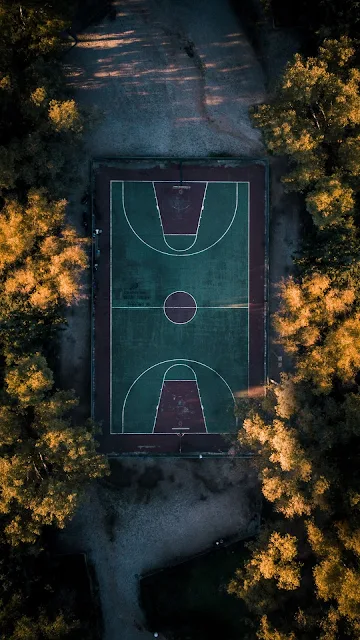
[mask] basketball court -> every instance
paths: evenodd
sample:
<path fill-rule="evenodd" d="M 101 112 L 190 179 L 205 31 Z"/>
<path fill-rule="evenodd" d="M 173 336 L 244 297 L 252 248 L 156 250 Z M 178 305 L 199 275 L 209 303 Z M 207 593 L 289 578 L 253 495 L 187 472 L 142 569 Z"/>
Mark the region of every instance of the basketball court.
<path fill-rule="evenodd" d="M 220 160 L 194 161 L 129 159 L 125 160 L 99 160 L 93 163 L 93 256 L 92 406 L 93 416 L 102 426 L 101 449 L 107 453 L 182 454 L 228 453 L 238 428 L 235 412 L 236 398 L 261 394 L 266 380 L 267 208 L 267 166 L 261 161 Z"/>

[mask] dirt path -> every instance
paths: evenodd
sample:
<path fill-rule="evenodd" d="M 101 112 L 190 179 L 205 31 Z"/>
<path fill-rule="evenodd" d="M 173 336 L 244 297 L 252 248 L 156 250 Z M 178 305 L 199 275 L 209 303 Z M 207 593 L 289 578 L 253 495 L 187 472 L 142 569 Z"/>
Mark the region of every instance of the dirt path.
<path fill-rule="evenodd" d="M 212 155 L 261 156 L 264 152 L 259 133 L 251 127 L 248 111 L 249 107 L 265 99 L 263 71 L 227 0 L 125 0 L 115 2 L 116 20 L 107 20 L 78 35 L 78 44 L 66 57 L 69 85 L 73 87 L 80 104 L 89 109 L 96 122 L 87 138 L 77 189 L 71 194 L 69 215 L 80 230 L 81 211 L 80 200 L 88 181 L 89 159 L 96 156 L 156 156 L 201 157 Z M 93 484 L 74 520 L 61 536 L 63 548 L 85 551 L 94 565 L 99 583 L 104 619 L 104 640 L 141 640 L 153 636 L 137 628 L 142 621 L 137 592 L 139 574 L 181 556 L 186 556 L 210 546 L 218 537 L 255 531 L 259 506 L 259 491 L 247 460 L 131 460 L 113 463 L 113 485 Z M 89 414 L 89 305 L 85 302 L 69 313 L 67 330 L 62 332 L 61 375 L 63 385 L 75 389 L 81 398 L 80 417 Z M 283 248 L 274 273 L 278 279 L 288 267 L 293 244 L 291 237 L 287 247 Z M 277 185 L 277 208 L 281 211 L 282 190 Z M 283 219 L 281 230 L 291 235 L 293 231 Z"/>
<path fill-rule="evenodd" d="M 259 492 L 256 480 L 247 460 L 178 460 L 171 459 L 158 461 L 130 459 L 126 461 L 113 461 L 111 483 L 94 484 L 73 521 L 61 536 L 62 550 L 86 552 L 95 569 L 98 581 L 105 629 L 104 640 L 140 640 L 152 637 L 148 632 L 138 630 L 135 626 L 143 623 L 142 614 L 138 600 L 138 578 L 143 572 L 173 563 L 177 560 L 211 547 L 217 539 L 229 536 L 256 533 L 259 521 Z"/>
<path fill-rule="evenodd" d="M 70 85 L 76 89 L 78 102 L 98 109 L 102 121 L 88 140 L 88 155 L 104 155 L 205 156 L 211 153 L 245 155 L 257 155 L 263 151 L 258 132 L 251 127 L 247 107 L 264 99 L 264 86 L 261 68 L 245 36 L 241 31 L 226 2 L 219 0 L 129 0 L 117 3 L 117 17 L 115 21 L 107 21 L 80 35 L 78 44 L 69 57 Z"/>

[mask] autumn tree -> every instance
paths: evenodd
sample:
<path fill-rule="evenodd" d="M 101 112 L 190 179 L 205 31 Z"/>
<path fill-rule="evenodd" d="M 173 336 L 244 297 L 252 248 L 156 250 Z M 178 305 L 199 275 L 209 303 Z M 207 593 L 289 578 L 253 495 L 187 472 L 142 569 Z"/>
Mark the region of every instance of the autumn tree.
<path fill-rule="evenodd" d="M 77 577 L 71 576 L 71 581 L 63 580 L 61 572 L 62 564 L 61 559 L 50 553 L 48 549 L 44 550 L 40 546 L 46 546 L 43 539 L 41 543 L 31 547 L 13 548 L 0 544 L 0 638 L 8 640 L 73 640 L 77 638 L 85 638 L 89 640 L 97 640 L 98 636 L 94 622 L 94 616 L 90 611 L 86 611 L 86 618 L 82 619 L 79 605 L 81 597 L 76 592 L 76 586 L 72 587 L 72 583 L 79 584 Z"/>
<path fill-rule="evenodd" d="M 350 39 L 344 36 L 338 40 L 325 40 L 316 57 L 305 58 L 299 54 L 295 55 L 293 62 L 289 63 L 272 104 L 261 105 L 253 116 L 255 124 L 262 129 L 268 149 L 275 154 L 288 155 L 294 168 L 284 179 L 287 188 L 305 193 L 307 209 L 312 214 L 314 222 L 320 228 L 340 223 L 352 218 L 354 206 L 354 181 L 357 176 L 355 167 L 360 121 L 360 72 L 354 65 L 355 48 Z"/>
<path fill-rule="evenodd" d="M 0 193 L 6 194 L 9 190 L 37 187 L 41 186 L 57 197 L 62 193 L 71 180 L 80 146 L 84 120 L 76 103 L 65 87 L 65 81 L 60 57 L 65 49 L 61 35 L 68 26 L 76 3 L 27 1 L 9 2 L 2 0 L 0 4 L 0 30 L 2 34 L 0 46 Z"/>
<path fill-rule="evenodd" d="M 43 357 L 39 353 L 13 361 L 6 371 L 5 382 L 9 403 L 1 407 L 0 413 L 3 419 L 0 434 L 0 511 L 5 540 L 14 545 L 34 542 L 39 535 L 44 525 L 54 525 L 63 528 L 74 512 L 84 486 L 93 478 L 101 477 L 107 470 L 105 459 L 97 453 L 94 438 L 94 427 L 90 424 L 83 426 L 74 426 L 69 416 L 77 403 L 73 392 L 53 391 L 52 375 Z"/>
<path fill-rule="evenodd" d="M 288 352 L 296 356 L 297 368 L 296 377 L 314 382 L 319 392 L 330 393 L 335 377 L 345 383 L 351 382 L 360 368 L 360 319 L 357 303 L 358 298 L 357 283 L 350 273 L 344 274 L 339 283 L 335 282 L 327 275 L 314 271 L 311 275 L 305 276 L 298 283 L 291 277 L 279 285 L 280 305 L 273 321 L 280 341 Z"/>
<path fill-rule="evenodd" d="M 7 201 L 0 217 L 0 241 L 3 249 L 0 258 L 0 321 L 2 328 L 2 343 L 12 352 L 17 349 L 21 352 L 25 345 L 30 350 L 42 345 L 41 341 L 57 324 L 61 308 L 77 302 L 84 296 L 81 282 L 83 271 L 87 267 L 86 240 L 78 236 L 74 229 L 65 223 L 66 200 L 49 201 L 44 190 L 31 190 L 25 204 L 13 199 Z"/>
<path fill-rule="evenodd" d="M 258 637 L 281 638 L 283 634 L 301 638 L 337 638 L 343 633 L 346 638 L 356 637 L 359 629 L 360 615 L 358 592 L 360 540 L 360 505 L 358 460 L 360 436 L 360 395 L 354 392 L 347 392 L 341 400 L 324 395 L 318 396 L 310 385 L 291 376 L 283 375 L 280 384 L 271 386 L 263 403 L 252 402 L 238 437 L 242 448 L 255 454 L 252 460 L 258 472 L 264 497 L 279 515 L 275 521 L 270 520 L 251 549 L 251 557 L 237 573 L 230 587 L 230 591 L 245 600 L 249 608 L 259 616 Z M 293 554 L 289 560 L 290 568 L 285 564 L 286 572 L 302 565 L 298 572 L 297 595 L 290 599 L 280 585 L 274 557 L 281 564 L 280 548 L 286 551 L 288 543 L 283 540 L 292 541 Z"/>
<path fill-rule="evenodd" d="M 297 541 L 295 537 L 288 534 L 283 535 L 275 530 L 270 534 L 264 530 L 257 542 L 248 543 L 248 548 L 252 551 L 251 558 L 245 564 L 244 568 L 237 570 L 235 576 L 228 586 L 228 592 L 244 599 L 250 609 L 258 613 L 271 609 L 274 605 L 274 594 L 280 592 L 279 596 L 281 599 L 281 591 L 294 591 L 300 586 L 300 575 L 301 565 L 298 560 Z"/>
<path fill-rule="evenodd" d="M 107 473 L 107 462 L 97 451 L 94 425 L 89 421 L 77 426 L 73 417 L 77 401 L 73 393 L 56 389 L 53 381 L 59 379 L 58 372 L 50 369 L 56 362 L 57 332 L 64 323 L 64 307 L 75 303 L 83 297 L 82 278 L 87 265 L 86 244 L 66 222 L 67 189 L 76 176 L 77 158 L 80 152 L 85 119 L 66 85 L 61 57 L 69 44 L 62 39 L 78 2 L 65 0 L 0 0 L 0 397 L 0 637 L 9 640 L 55 640 L 78 637 L 94 638 L 88 624 L 74 619 L 72 593 L 68 602 L 55 603 L 58 586 L 47 569 L 48 557 L 39 550 L 46 547 L 46 534 L 50 527 L 64 527 L 71 517 L 88 482 Z"/>
<path fill-rule="evenodd" d="M 230 586 L 230 591 L 245 601 L 257 618 L 257 637 L 264 640 L 313 640 L 333 640 L 360 637 L 360 575 L 359 571 L 360 505 L 358 460 L 360 453 L 360 397 L 358 385 L 360 367 L 359 208 L 360 76 L 354 44 L 346 35 L 337 39 L 326 39 L 315 57 L 305 57 L 299 54 L 288 64 L 272 103 L 260 106 L 254 115 L 254 121 L 262 129 L 269 152 L 288 156 L 291 171 L 284 178 L 285 187 L 300 192 L 313 223 L 306 217 L 294 274 L 279 284 L 279 303 L 274 323 L 278 341 L 293 359 L 293 373 L 281 377 L 280 383 L 269 387 L 264 403 L 251 401 L 246 412 L 241 408 L 242 426 L 238 437 L 241 448 L 253 453 L 252 461 L 258 472 L 269 518 L 251 549 L 251 556 L 239 570 Z M 280 562 L 280 550 L 275 553 L 272 543 L 280 535 L 285 551 L 291 538 L 296 550 L 284 570 L 295 570 L 299 562 L 298 580 L 292 594 L 279 584 L 273 563 L 274 556 Z M 358 3 L 350 1 L 342 4 L 343 16 Z M 322 2 L 324 11 L 337 1 Z"/>
<path fill-rule="evenodd" d="M 307 209 L 311 214 L 316 225 L 321 228 L 330 224 L 335 224 L 346 217 L 347 214 L 353 213 L 355 205 L 355 201 L 353 189 L 345 185 L 336 175 L 320 178 L 316 183 L 313 190 L 311 190 L 307 196 L 306 201 Z"/>
<path fill-rule="evenodd" d="M 277 26 L 298 27 L 300 25 L 308 40 L 315 41 L 331 34 L 337 36 L 347 33 L 357 38 L 360 32 L 359 0 L 294 0 L 290 9 L 286 0 L 262 0 L 262 4 L 268 15 L 271 15 Z"/>

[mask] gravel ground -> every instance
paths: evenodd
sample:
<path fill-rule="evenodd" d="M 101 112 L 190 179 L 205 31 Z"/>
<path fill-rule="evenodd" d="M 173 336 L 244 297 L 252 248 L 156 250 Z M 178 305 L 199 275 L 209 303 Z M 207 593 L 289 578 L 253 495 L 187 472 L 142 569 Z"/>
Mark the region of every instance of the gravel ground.
<path fill-rule="evenodd" d="M 85 106 L 96 107 L 101 121 L 88 140 L 88 155 L 144 155 L 196 157 L 213 153 L 241 155 L 257 155 L 263 152 L 259 133 L 250 126 L 248 107 L 264 99 L 264 81 L 261 68 L 245 35 L 240 29 L 232 12 L 223 0 L 127 0 L 115 3 L 118 10 L 116 21 L 108 20 L 80 35 L 78 43 L 69 56 L 69 83 L 76 91 L 78 101 Z"/>
<path fill-rule="evenodd" d="M 256 55 L 226 0 L 124 0 L 114 3 L 117 13 L 116 21 L 106 20 L 78 35 L 78 43 L 65 58 L 69 82 L 79 103 L 87 109 L 94 123 L 91 134 L 87 135 L 77 187 L 70 196 L 69 217 L 80 230 L 81 217 L 80 196 L 87 184 L 89 160 L 96 156 L 156 156 L 201 157 L 212 155 L 261 156 L 264 152 L 259 132 L 251 127 L 248 112 L 249 107 L 266 99 L 263 71 Z M 138 600 L 138 576 L 143 572 L 203 550 L 220 537 L 254 532 L 258 523 L 259 491 L 248 460 L 151 460 L 129 459 L 125 461 L 113 461 L 111 482 L 93 484 L 72 522 L 60 536 L 62 549 L 86 552 L 96 571 L 104 620 L 104 640 L 144 640 L 153 636 L 144 630 L 140 631 L 142 616 Z M 62 332 L 61 382 L 64 387 L 74 388 L 81 399 L 79 417 L 88 415 L 89 371 L 89 304 L 85 302 L 69 312 L 67 330 Z M 285 270 L 291 262 L 293 223 L 286 224 L 282 204 L 282 188 L 276 183 L 276 201 L 285 240 L 289 239 L 288 248 L 279 253 L 273 248 L 274 255 L 284 255 Z M 279 279 L 284 272 L 282 262 L 278 259 L 275 276 Z"/>
<path fill-rule="evenodd" d="M 129 460 L 125 461 L 113 460 L 111 482 L 93 484 L 75 518 L 60 537 L 62 551 L 81 551 L 86 553 L 96 569 L 104 621 L 104 640 L 144 640 L 153 636 L 147 631 L 137 629 L 144 622 L 138 600 L 138 576 L 144 572 L 167 565 L 212 546 L 217 539 L 235 535 L 245 536 L 256 532 L 259 522 L 260 497 L 256 479 L 247 460 L 171 460 Z"/>

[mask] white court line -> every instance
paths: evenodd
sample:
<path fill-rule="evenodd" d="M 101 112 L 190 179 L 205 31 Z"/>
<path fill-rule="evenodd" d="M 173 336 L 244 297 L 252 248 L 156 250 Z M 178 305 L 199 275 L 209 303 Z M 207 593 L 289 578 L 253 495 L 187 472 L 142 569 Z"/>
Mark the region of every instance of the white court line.
<path fill-rule="evenodd" d="M 248 385 L 248 394 L 249 396 L 250 383 L 249 385 L 250 369 L 250 303 L 251 305 L 250 298 L 250 184 L 249 182 L 247 187 L 248 193 L 248 198 L 247 196 L 248 204 L 248 232 L 247 230 L 248 236 L 248 257 L 247 255 L 248 263 L 248 328 L 247 332 L 248 334 L 247 338 L 248 346 L 248 369 L 247 373 Z"/>
<path fill-rule="evenodd" d="M 207 251 L 215 246 L 223 239 L 230 229 L 235 219 L 237 213 L 238 205 L 238 184 L 248 184 L 250 183 L 239 183 L 235 182 L 230 184 L 236 184 L 236 201 L 234 213 L 232 218 L 227 228 L 224 232 L 215 242 L 201 250 L 190 253 L 170 253 L 156 248 L 147 243 L 144 239 L 140 237 L 131 224 L 126 212 L 125 201 L 125 187 L 124 189 L 125 181 L 110 181 L 111 186 L 113 182 L 122 182 L 122 200 L 123 212 L 128 225 L 131 230 L 134 234 L 144 245 L 153 250 L 161 254 L 170 256 L 179 257 L 188 257 L 200 254 Z M 153 182 L 151 181 L 145 181 L 148 182 Z"/>
<path fill-rule="evenodd" d="M 226 181 L 210 180 L 212 181 L 204 180 L 186 180 L 185 182 L 189 184 L 203 184 L 207 183 L 216 184 L 246 184 L 248 181 Z M 155 182 L 152 180 L 126 180 L 124 182 L 135 183 L 150 183 Z M 174 186 L 177 186 L 177 182 L 176 180 L 156 180 L 154 181 L 160 183 L 176 183 Z M 111 180 L 111 182 L 119 183 L 124 181 L 120 180 Z M 180 189 L 180 184 L 178 186 Z"/>
<path fill-rule="evenodd" d="M 195 299 L 192 295 L 187 292 L 180 290 L 176 290 L 169 294 L 166 298 L 163 305 L 163 311 L 165 316 L 167 320 L 174 324 L 182 325 L 187 324 L 192 321 L 195 317 L 197 313 L 197 304 Z M 168 316 L 166 313 L 166 309 L 165 308 L 167 299 L 176 293 L 184 293 L 192 298 L 195 304 L 195 310 L 194 314 L 190 319 L 185 321 L 186 322 L 176 322 L 172 320 Z M 194 309 L 194 307 L 183 307 L 176 306 L 172 307 L 168 307 L 168 309 Z"/>
<path fill-rule="evenodd" d="M 155 182 L 152 182 L 153 188 L 156 204 L 156 205 L 160 221 L 163 237 L 165 243 L 171 250 L 179 252 L 183 252 L 187 251 L 193 247 L 196 243 L 200 226 L 202 214 L 203 212 L 206 193 L 207 192 L 208 182 L 205 183 L 204 193 L 199 217 L 196 232 L 195 234 L 165 234 L 164 231 L 162 219 L 158 202 L 155 185 Z M 166 239 L 166 235 L 180 235 L 195 236 L 193 242 L 185 249 L 175 249 L 168 243 Z"/>
<path fill-rule="evenodd" d="M 110 432 L 112 428 L 112 323 L 112 308 L 113 310 L 112 301 L 112 217 L 113 213 L 112 204 L 112 183 L 110 183 L 110 208 L 109 231 L 109 285 L 110 289 L 109 296 L 109 303 L 110 307 L 109 312 L 109 319 L 110 323 L 109 332 L 110 349 L 109 360 L 109 371 L 110 379 L 109 383 L 110 387 L 109 392 L 109 399 L 110 405 L 109 410 Z"/>
<path fill-rule="evenodd" d="M 202 403 L 201 398 L 199 387 L 196 374 L 194 370 L 188 365 L 184 364 L 178 365 L 180 364 L 174 364 L 169 367 L 165 372 L 163 377 L 162 384 L 160 392 L 159 399 L 156 409 L 155 419 L 154 420 L 152 433 L 154 434 L 154 431 L 158 414 L 163 388 L 166 381 L 165 379 L 167 374 L 170 369 L 180 366 L 188 368 L 192 371 L 195 380 L 186 380 L 191 382 L 195 381 L 199 398 L 205 429 L 205 433 L 208 433 L 207 428 L 206 421 L 204 413 L 204 408 Z M 185 380 L 167 380 L 170 381 L 185 381 Z M 169 433 L 167 432 L 155 432 L 158 433 Z M 202 431 L 198 433 L 203 433 Z"/>
<path fill-rule="evenodd" d="M 207 309 L 211 310 L 216 309 L 226 309 L 230 310 L 239 309 L 247 309 L 249 304 L 245 304 L 240 303 L 240 304 L 224 306 L 197 306 L 197 309 L 201 309 L 203 310 Z M 146 310 L 163 309 L 164 305 L 159 306 L 113 306 L 112 309 L 135 310 Z M 194 307 L 167 307 L 170 308 L 179 309 L 183 308 L 185 309 Z"/>
<path fill-rule="evenodd" d="M 177 358 L 175 359 L 171 359 L 159 362 L 149 367 L 142 372 L 134 381 L 130 386 L 127 392 L 123 403 L 122 414 L 122 433 L 124 433 L 124 420 L 125 408 L 128 397 L 132 389 L 139 379 L 149 371 L 160 365 L 165 364 L 172 362 L 178 363 L 181 362 L 188 362 L 202 366 L 207 369 L 212 371 L 221 379 L 228 389 L 233 399 L 234 407 L 236 407 L 236 403 L 234 395 L 229 385 L 223 377 L 216 370 L 209 366 L 205 364 L 195 360 L 184 358 Z M 112 435 L 118 435 L 116 432 Z"/>

